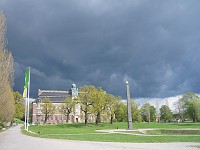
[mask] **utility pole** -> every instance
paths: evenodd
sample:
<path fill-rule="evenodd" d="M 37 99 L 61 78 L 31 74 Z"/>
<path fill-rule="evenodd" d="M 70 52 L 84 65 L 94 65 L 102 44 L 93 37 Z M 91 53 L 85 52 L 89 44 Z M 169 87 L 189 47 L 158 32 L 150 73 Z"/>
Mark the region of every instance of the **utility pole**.
<path fill-rule="evenodd" d="M 128 116 L 128 130 L 132 130 L 133 129 L 132 124 L 132 115 L 131 108 L 130 95 L 130 91 L 128 81 L 126 81 L 126 86 L 127 100 L 127 108 L 128 112 L 127 110 Z"/>

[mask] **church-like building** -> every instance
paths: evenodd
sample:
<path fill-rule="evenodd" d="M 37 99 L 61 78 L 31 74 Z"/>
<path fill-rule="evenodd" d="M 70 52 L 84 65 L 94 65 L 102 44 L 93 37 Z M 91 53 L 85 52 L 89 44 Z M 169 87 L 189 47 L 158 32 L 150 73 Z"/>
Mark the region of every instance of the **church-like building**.
<path fill-rule="evenodd" d="M 73 99 L 78 96 L 78 89 L 75 84 L 72 84 L 72 85 L 71 89 L 67 91 L 49 90 L 43 90 L 39 89 L 38 92 L 38 98 L 32 104 L 32 124 L 40 124 L 44 123 L 45 117 L 41 110 L 41 105 L 44 98 L 49 98 L 56 108 L 54 113 L 47 121 L 47 123 L 55 124 L 60 123 L 65 123 L 67 122 L 67 118 L 61 111 L 61 105 L 65 102 L 63 101 L 67 98 Z M 79 104 L 76 104 L 74 110 L 73 108 L 73 112 L 69 115 L 68 122 L 84 122 L 84 115 L 81 111 L 80 106 Z M 93 122 L 95 121 L 95 117 L 94 115 L 90 115 L 88 121 L 89 122 Z"/>

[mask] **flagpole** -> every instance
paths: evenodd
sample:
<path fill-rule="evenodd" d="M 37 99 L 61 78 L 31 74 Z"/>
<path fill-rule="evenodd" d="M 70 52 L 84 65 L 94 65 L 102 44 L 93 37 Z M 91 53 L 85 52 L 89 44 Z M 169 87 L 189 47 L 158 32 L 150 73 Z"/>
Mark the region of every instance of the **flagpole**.
<path fill-rule="evenodd" d="M 27 115 L 27 130 L 28 132 L 29 121 L 28 123 L 29 117 L 29 101 L 31 100 L 29 100 L 30 86 L 30 66 L 29 69 L 29 75 L 28 88 L 28 101 L 27 105 L 28 103 L 27 110 L 28 108 Z"/>
<path fill-rule="evenodd" d="M 25 89 L 26 96 L 25 101 L 25 130 L 27 130 L 27 89 Z"/>

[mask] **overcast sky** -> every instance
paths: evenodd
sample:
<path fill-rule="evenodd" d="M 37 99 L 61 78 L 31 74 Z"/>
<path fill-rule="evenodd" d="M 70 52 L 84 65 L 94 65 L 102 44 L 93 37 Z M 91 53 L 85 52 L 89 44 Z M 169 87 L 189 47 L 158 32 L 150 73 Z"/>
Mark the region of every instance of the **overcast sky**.
<path fill-rule="evenodd" d="M 31 66 L 31 97 L 37 98 L 37 89 L 68 90 L 73 82 L 79 87 L 83 85 L 91 85 L 100 86 L 109 93 L 125 98 L 125 80 L 129 80 L 131 92 L 131 97 L 166 97 L 175 96 L 190 91 L 199 93 L 200 89 L 200 0 L 169 0 L 165 1 L 159 0 L 58 0 L 0 0 L 0 8 L 4 13 L 7 19 L 7 28 L 8 48 L 13 54 L 15 62 L 15 83 L 14 90 L 23 91 L 24 81 L 24 74 L 26 67 Z"/>

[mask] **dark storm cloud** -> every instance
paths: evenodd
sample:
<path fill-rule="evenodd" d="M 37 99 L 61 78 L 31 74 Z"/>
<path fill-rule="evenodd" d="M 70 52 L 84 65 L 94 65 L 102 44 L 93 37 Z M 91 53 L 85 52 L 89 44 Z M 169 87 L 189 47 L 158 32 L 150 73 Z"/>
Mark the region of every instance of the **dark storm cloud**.
<path fill-rule="evenodd" d="M 108 1 L 98 0 L 77 0 L 69 1 L 63 0 L 57 1 L 51 0 L 47 1 L 41 0 L 24 0 L 12 1 L 1 0 L 0 7 L 4 12 L 7 18 L 8 30 L 8 38 L 9 42 L 8 47 L 13 53 L 15 60 L 15 90 L 23 91 L 23 74 L 26 67 L 30 65 L 32 74 L 31 78 L 32 96 L 36 98 L 37 89 L 68 89 L 73 81 L 79 86 L 86 84 L 101 86 L 109 93 L 125 97 L 125 86 L 124 81 L 129 80 L 131 91 L 132 89 L 132 97 L 161 97 L 178 95 L 188 91 L 199 92 L 200 61 L 199 50 L 200 33 L 199 29 L 200 23 L 199 15 L 200 11 L 200 1 L 177 1 L 171 0 L 167 1 L 147 0 L 127 0 L 123 1 L 113 0 Z"/>

